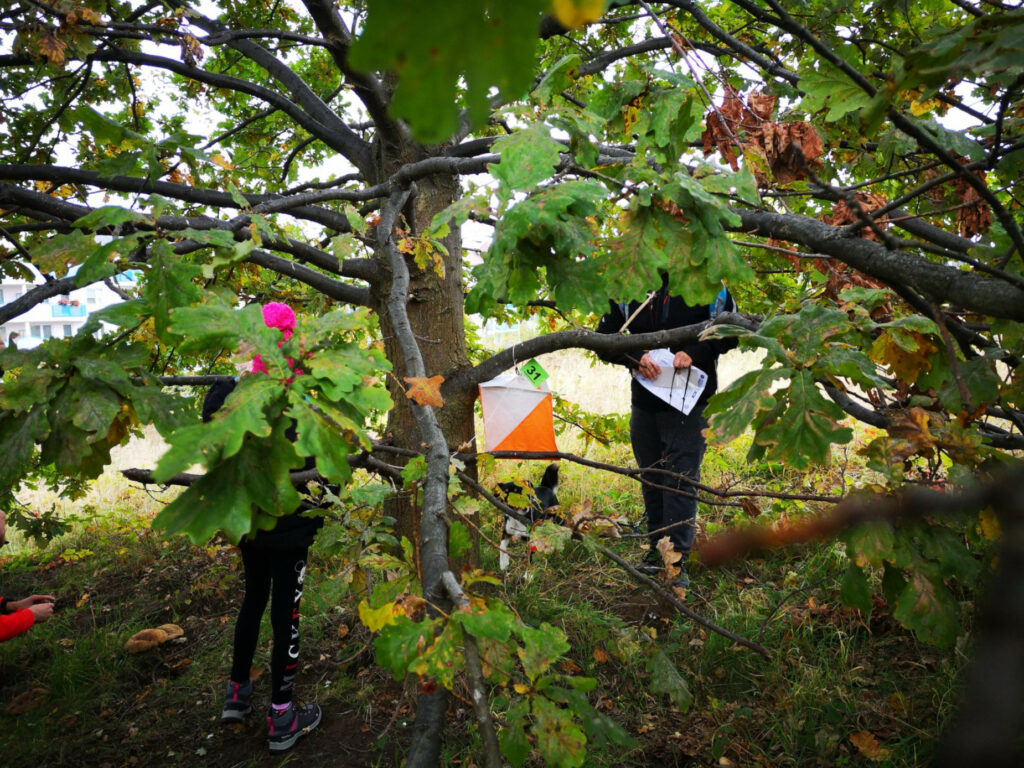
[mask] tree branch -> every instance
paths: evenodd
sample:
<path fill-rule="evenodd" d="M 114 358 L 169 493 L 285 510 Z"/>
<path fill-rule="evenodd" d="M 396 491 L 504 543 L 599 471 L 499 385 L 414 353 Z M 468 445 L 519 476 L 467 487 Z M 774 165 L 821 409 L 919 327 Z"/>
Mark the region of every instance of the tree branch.
<path fill-rule="evenodd" d="M 0 165 L 0 179 L 28 181 L 42 180 L 60 184 L 80 184 L 110 191 L 134 194 L 156 194 L 185 202 L 220 208 L 243 209 L 230 193 L 162 181 L 151 181 L 144 178 L 118 175 L 109 177 L 103 176 L 95 171 L 59 166 L 43 165 Z M 274 203 L 289 215 L 316 223 L 339 232 L 350 232 L 351 227 L 345 215 L 309 204 L 309 200 L 338 199 L 363 200 L 368 198 L 354 193 L 345 194 L 335 191 L 320 198 L 304 198 L 293 205 L 283 204 L 292 199 L 276 195 L 258 194 L 243 194 L 242 198 L 252 206 L 266 206 L 265 210 L 269 212 L 275 209 Z"/>
<path fill-rule="evenodd" d="M 252 40 L 235 38 L 225 42 L 227 46 L 237 51 L 265 70 L 292 95 L 294 103 L 326 130 L 324 134 L 312 130 L 309 132 L 340 153 L 367 176 L 372 170 L 372 156 L 370 145 L 365 141 L 331 110 L 299 75 L 265 48 Z M 205 17 L 179 0 L 167 0 L 172 6 L 186 9 L 190 21 L 211 34 L 231 35 L 232 30 L 222 23 Z"/>
<path fill-rule="evenodd" d="M 448 570 L 447 529 L 443 517 L 447 502 L 448 458 L 447 443 L 432 407 L 420 405 L 410 400 L 409 405 L 422 442 L 427 446 L 427 467 L 423 487 L 423 501 L 420 525 L 423 593 L 429 604 L 441 607 L 449 605 L 442 583 L 443 574 Z M 383 206 L 377 232 L 378 247 L 386 254 L 391 271 L 392 285 L 386 304 L 395 336 L 405 362 L 405 370 L 414 377 L 425 377 L 424 363 L 406 312 L 410 279 L 408 267 L 393 238 L 397 217 L 411 195 L 410 191 L 395 190 Z M 443 730 L 443 716 L 447 702 L 447 694 L 442 686 L 432 693 L 420 693 L 418 698 L 416 724 L 406 764 L 407 768 L 433 768 L 439 761 Z"/>
<path fill-rule="evenodd" d="M 962 272 L 958 269 L 886 249 L 883 245 L 859 238 L 842 238 L 837 228 L 807 217 L 761 211 L 735 209 L 741 220 L 740 226 L 728 229 L 799 243 L 817 252 L 832 256 L 862 272 L 877 278 L 895 287 L 911 285 L 934 302 L 947 302 L 986 315 L 1024 321 L 1024 291 L 995 278 Z"/>
<path fill-rule="evenodd" d="M 499 745 L 490 711 L 479 651 L 475 637 L 468 632 L 464 632 L 466 669 L 470 684 L 473 706 L 484 747 L 484 768 L 502 768 L 503 764 Z M 445 571 L 442 575 L 442 582 L 451 600 L 460 610 L 470 611 L 470 602 L 462 590 L 451 571 Z"/>
<path fill-rule="evenodd" d="M 749 316 L 738 313 L 722 313 L 712 320 L 684 327 L 644 334 L 604 334 L 586 330 L 568 330 L 547 334 L 513 345 L 487 359 L 474 367 L 451 373 L 442 386 L 442 394 L 453 393 L 488 380 L 513 367 L 516 361 L 528 360 L 533 357 L 563 349 L 578 348 L 611 354 L 641 349 L 648 349 L 694 342 L 705 330 L 718 325 L 735 325 L 754 331 L 760 324 Z"/>

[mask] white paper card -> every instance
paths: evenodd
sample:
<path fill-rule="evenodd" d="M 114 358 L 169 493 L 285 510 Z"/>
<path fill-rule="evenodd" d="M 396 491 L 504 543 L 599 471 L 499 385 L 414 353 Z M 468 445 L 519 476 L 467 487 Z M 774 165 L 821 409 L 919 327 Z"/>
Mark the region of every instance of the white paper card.
<path fill-rule="evenodd" d="M 648 353 L 652 360 L 660 369 L 659 375 L 653 380 L 637 375 L 637 379 L 647 390 L 673 407 L 688 415 L 705 389 L 708 378 L 707 374 L 695 366 L 677 370 L 673 366 L 674 353 L 667 348 L 652 350 Z"/>

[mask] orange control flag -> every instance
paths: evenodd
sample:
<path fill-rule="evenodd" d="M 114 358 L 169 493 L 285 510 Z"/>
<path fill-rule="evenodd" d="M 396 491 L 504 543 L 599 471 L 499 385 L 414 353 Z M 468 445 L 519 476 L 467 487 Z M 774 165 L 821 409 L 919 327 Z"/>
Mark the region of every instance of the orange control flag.
<path fill-rule="evenodd" d="M 482 406 L 485 437 L 485 451 L 544 451 L 557 452 L 553 424 L 552 394 L 545 383 L 539 388 L 518 372 L 508 372 L 479 385 Z"/>

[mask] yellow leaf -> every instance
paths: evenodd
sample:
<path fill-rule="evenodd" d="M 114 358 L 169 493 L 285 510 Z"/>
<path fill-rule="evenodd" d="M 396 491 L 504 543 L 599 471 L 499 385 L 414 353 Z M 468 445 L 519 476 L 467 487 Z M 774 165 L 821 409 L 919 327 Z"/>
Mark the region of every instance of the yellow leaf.
<path fill-rule="evenodd" d="M 999 541 L 1002 537 L 1001 527 L 998 519 L 991 509 L 984 509 L 979 516 L 979 525 L 981 533 L 987 540 L 994 541 Z"/>
<path fill-rule="evenodd" d="M 76 607 L 80 607 L 86 603 L 90 597 L 90 592 L 85 592 L 76 603 Z"/>
<path fill-rule="evenodd" d="M 604 11 L 605 0 L 552 0 L 551 7 L 551 12 L 562 26 L 572 29 L 576 29 L 588 23 L 598 20 Z"/>
<path fill-rule="evenodd" d="M 48 30 L 41 37 L 39 41 L 39 52 L 54 65 L 63 66 L 65 62 L 66 43 Z"/>
<path fill-rule="evenodd" d="M 520 683 L 514 683 L 513 687 L 516 693 L 522 694 L 526 694 L 531 689 L 528 685 Z"/>
<path fill-rule="evenodd" d="M 235 167 L 219 153 L 215 153 L 209 157 L 211 161 L 218 166 L 226 170 L 234 170 Z"/>
<path fill-rule="evenodd" d="M 440 392 L 441 384 L 445 381 L 443 376 L 438 375 L 431 377 L 404 377 L 404 381 L 410 386 L 405 396 L 422 406 L 442 407 L 444 402 Z"/>
<path fill-rule="evenodd" d="M 937 106 L 937 102 L 934 100 L 928 100 L 924 101 L 912 100 L 910 106 L 910 111 L 915 116 L 919 116 L 928 113 Z"/>
<path fill-rule="evenodd" d="M 358 607 L 360 620 L 370 630 L 376 632 L 388 625 L 395 623 L 398 617 L 405 614 L 400 604 L 390 602 L 374 610 L 365 599 L 360 602 Z"/>
<path fill-rule="evenodd" d="M 98 12 L 89 8 L 76 8 L 69 13 L 66 17 L 67 24 L 71 26 L 82 24 L 97 26 L 102 24 L 102 18 Z"/>

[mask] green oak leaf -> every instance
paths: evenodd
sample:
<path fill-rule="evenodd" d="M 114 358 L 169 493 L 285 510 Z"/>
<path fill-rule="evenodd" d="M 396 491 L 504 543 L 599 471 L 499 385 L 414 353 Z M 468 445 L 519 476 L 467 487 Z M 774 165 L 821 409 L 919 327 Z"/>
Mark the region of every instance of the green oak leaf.
<path fill-rule="evenodd" d="M 173 254 L 171 246 L 162 240 L 153 245 L 153 254 L 148 263 L 147 276 L 142 288 L 141 297 L 146 301 L 149 312 L 153 317 L 157 334 L 163 338 L 168 334 L 169 321 L 174 310 L 181 307 L 189 307 L 199 301 L 202 295 L 200 289 L 193 281 L 202 271 Z M 189 338 L 187 332 L 180 332 L 185 338 Z"/>
<path fill-rule="evenodd" d="M 463 638 L 461 629 L 457 623 L 447 622 L 442 631 L 426 649 L 425 651 L 412 660 L 408 666 L 408 671 L 423 678 L 432 678 L 450 691 L 453 686 L 455 673 L 465 666 L 462 651 Z"/>
<path fill-rule="evenodd" d="M 291 406 L 284 414 L 295 420 L 297 427 L 296 451 L 302 456 L 314 457 L 320 474 L 330 480 L 344 483 L 350 479 L 352 473 L 346 457 L 356 448 L 362 447 L 368 442 L 359 426 L 337 412 L 332 412 L 315 406 L 298 393 L 290 390 L 289 399 Z"/>
<path fill-rule="evenodd" d="M 884 521 L 866 523 L 857 527 L 847 534 L 847 546 L 850 557 L 856 559 L 861 562 L 865 561 L 873 567 L 880 567 L 884 561 L 892 559 L 894 549 L 896 545 L 896 538 L 891 524 Z"/>
<path fill-rule="evenodd" d="M 867 578 L 862 569 L 852 563 L 847 568 L 840 586 L 840 597 L 844 604 L 859 609 L 864 617 L 868 617 L 872 611 L 871 591 Z"/>
<path fill-rule="evenodd" d="M 3 447 L 3 461 L 0 461 L 0 488 L 12 488 L 17 485 L 21 474 L 31 458 L 36 444 L 42 442 L 49 432 L 50 425 L 44 408 L 34 408 L 25 415 L 17 415 L 6 409 L 0 412 L 0 443 Z"/>
<path fill-rule="evenodd" d="M 374 641 L 377 663 L 391 671 L 396 681 L 405 677 L 410 666 L 419 655 L 433 640 L 435 631 L 441 621 L 437 619 L 415 622 L 405 616 L 400 616 L 394 622 L 384 626 Z"/>
<path fill-rule="evenodd" d="M 595 747 L 612 746 L 631 748 L 637 743 L 616 721 L 595 709 L 589 702 L 584 690 L 574 689 L 551 688 L 546 692 L 550 698 L 566 702 L 583 725 L 587 743 Z"/>
<path fill-rule="evenodd" d="M 499 732 L 499 744 L 502 753 L 515 768 L 523 765 L 529 757 L 531 749 L 526 732 L 527 715 L 529 714 L 529 704 L 528 700 L 514 702 L 505 715 L 505 724 Z"/>
<path fill-rule="evenodd" d="M 560 161 L 560 153 L 567 150 L 563 145 L 551 138 L 548 128 L 542 124 L 537 123 L 525 129 L 516 131 L 510 135 L 499 139 L 493 145 L 493 151 L 500 153 L 501 158 L 499 163 L 493 163 L 488 166 L 490 172 L 499 182 L 507 197 L 514 190 L 528 190 L 549 177 Z"/>
<path fill-rule="evenodd" d="M 569 649 L 569 644 L 563 631 L 544 622 L 538 630 L 522 625 L 513 628 L 523 644 L 517 651 L 527 677 L 532 681 L 547 670 L 553 662 Z"/>
<path fill-rule="evenodd" d="M 196 544 L 207 541 L 218 531 L 223 531 L 230 541 L 237 543 L 241 537 L 257 527 L 268 528 L 268 520 L 257 526 L 258 509 L 274 516 L 292 513 L 299 505 L 300 498 L 290 479 L 290 469 L 298 463 L 293 447 L 284 434 L 285 427 L 282 421 L 269 439 L 247 437 L 236 452 L 220 461 L 159 513 L 154 520 L 154 526 L 171 533 L 184 532 Z"/>
<path fill-rule="evenodd" d="M 787 407 L 784 414 L 779 412 L 778 418 L 764 424 L 756 433 L 755 444 L 763 448 L 768 448 L 773 456 L 787 460 L 796 469 L 805 470 L 811 462 L 822 463 L 827 460 L 832 443 L 844 444 L 852 440 L 853 434 L 851 428 L 838 426 L 837 421 L 845 415 L 836 405 L 821 394 L 809 371 L 801 370 L 794 373 L 790 386 L 785 392 Z"/>
<path fill-rule="evenodd" d="M 548 69 L 532 92 L 532 96 L 541 103 L 552 103 L 556 97 L 569 88 L 577 76 L 582 59 L 576 52 L 562 57 Z"/>
<path fill-rule="evenodd" d="M 458 622 L 465 630 L 478 639 L 485 638 L 503 641 L 507 641 L 517 620 L 515 616 L 505 604 L 494 599 L 487 602 L 487 610 L 481 613 L 473 613 L 458 611 L 452 614 L 452 620 Z"/>
<path fill-rule="evenodd" d="M 190 425 L 178 430 L 168 438 L 170 446 L 160 459 L 152 476 L 159 483 L 199 462 L 211 469 L 221 460 L 229 458 L 240 450 L 247 435 L 264 439 L 272 434 L 266 415 L 273 404 L 279 407 L 285 396 L 281 384 L 269 377 L 244 377 L 209 423 Z M 289 466 L 296 462 L 293 450 Z"/>
<path fill-rule="evenodd" d="M 566 710 L 560 708 L 543 697 L 534 697 L 531 710 L 535 721 L 530 731 L 537 738 L 537 747 L 547 766 L 558 768 L 572 768 L 583 764 L 585 756 L 586 738 L 579 726 L 574 723 L 571 714 Z"/>
<path fill-rule="evenodd" d="M 473 545 L 468 529 L 461 521 L 455 520 L 449 526 L 449 557 L 457 559 L 472 549 Z"/>
<path fill-rule="evenodd" d="M 390 108 L 392 116 L 409 122 L 416 137 L 427 144 L 441 141 L 456 133 L 460 90 L 472 125 L 483 125 L 491 111 L 489 92 L 495 87 L 504 99 L 516 99 L 526 94 L 533 80 L 538 23 L 548 0 L 527 0 L 517 3 L 452 3 L 441 0 L 370 0 L 361 33 L 352 46 L 348 61 L 359 71 L 392 71 L 399 77 Z"/>
<path fill-rule="evenodd" d="M 925 641 L 943 647 L 948 647 L 955 642 L 959 629 L 959 608 L 951 592 L 940 582 L 929 578 L 919 573 L 914 573 L 897 599 L 893 613 L 895 618 Z"/>
<path fill-rule="evenodd" d="M 818 69 L 800 72 L 800 87 L 805 93 L 801 106 L 809 113 L 821 111 L 827 107 L 828 111 L 824 119 L 828 122 L 834 122 L 847 114 L 868 108 L 871 103 L 871 97 L 839 69 L 823 61 L 818 61 Z"/>
<path fill-rule="evenodd" d="M 653 693 L 661 693 L 667 695 L 674 705 L 683 713 L 688 711 L 693 701 L 693 696 L 685 679 L 681 674 L 675 664 L 658 647 L 652 647 L 647 658 L 647 667 L 650 674 L 650 688 Z"/>

